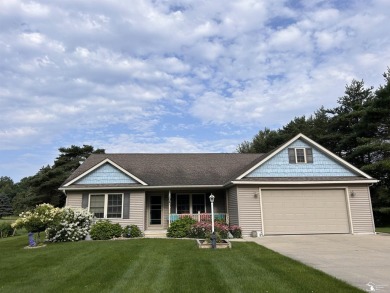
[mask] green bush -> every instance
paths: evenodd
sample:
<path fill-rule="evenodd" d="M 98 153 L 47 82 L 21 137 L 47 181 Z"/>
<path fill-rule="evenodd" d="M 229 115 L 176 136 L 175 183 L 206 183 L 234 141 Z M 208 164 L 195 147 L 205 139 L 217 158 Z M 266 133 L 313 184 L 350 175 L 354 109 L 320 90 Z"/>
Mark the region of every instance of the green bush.
<path fill-rule="evenodd" d="M 374 216 L 375 226 L 380 227 L 390 226 L 390 207 L 381 207 L 383 208 L 378 208 L 373 210 Z"/>
<path fill-rule="evenodd" d="M 229 230 L 233 237 L 234 238 L 241 238 L 242 236 L 242 231 L 240 227 L 236 225 L 233 225 L 229 227 Z"/>
<path fill-rule="evenodd" d="M 93 240 L 106 240 L 111 239 L 115 237 L 120 237 L 122 234 L 122 228 L 120 224 L 116 223 L 116 224 L 112 223 L 108 220 L 100 220 L 93 225 L 90 231 L 90 235 Z"/>
<path fill-rule="evenodd" d="M 192 225 L 196 223 L 196 221 L 190 217 L 186 216 L 184 217 L 179 219 L 171 223 L 170 227 L 167 230 L 167 237 L 178 238 L 190 237 L 190 230 Z"/>
<path fill-rule="evenodd" d="M 11 223 L 7 222 L 0 222 L 0 238 L 5 238 L 13 235 L 13 230 L 15 230 L 11 227 Z"/>
<path fill-rule="evenodd" d="M 211 237 L 212 233 L 211 232 L 207 232 L 206 235 L 205 239 L 205 243 L 211 243 Z M 220 234 L 219 232 L 215 232 L 216 239 L 216 243 L 221 243 L 223 239 Z"/>
<path fill-rule="evenodd" d="M 123 230 L 123 234 L 122 232 L 123 237 L 130 238 L 141 237 L 143 236 L 141 231 L 137 225 L 127 225 Z"/>

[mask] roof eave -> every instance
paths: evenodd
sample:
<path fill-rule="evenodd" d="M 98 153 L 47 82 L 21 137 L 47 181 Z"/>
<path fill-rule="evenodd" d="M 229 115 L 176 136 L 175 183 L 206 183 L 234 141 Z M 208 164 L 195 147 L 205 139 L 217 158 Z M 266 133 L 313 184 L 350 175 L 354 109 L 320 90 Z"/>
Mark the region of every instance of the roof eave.
<path fill-rule="evenodd" d="M 225 185 L 227 187 L 234 185 L 288 185 L 311 185 L 332 184 L 372 184 L 377 183 L 380 181 L 378 180 L 374 180 L 369 179 L 365 180 L 345 180 L 339 181 L 335 180 L 317 181 L 240 181 L 232 181 Z"/>
<path fill-rule="evenodd" d="M 133 186 L 122 186 L 124 187 L 116 186 L 112 186 L 106 185 L 108 186 L 88 187 L 84 187 L 64 186 L 59 188 L 59 190 L 63 191 L 86 190 L 106 190 L 110 189 L 117 190 L 145 190 L 166 189 L 190 189 L 209 188 L 211 189 L 222 188 L 225 186 L 223 185 L 183 185 L 151 186 L 145 186 L 141 185 Z"/>

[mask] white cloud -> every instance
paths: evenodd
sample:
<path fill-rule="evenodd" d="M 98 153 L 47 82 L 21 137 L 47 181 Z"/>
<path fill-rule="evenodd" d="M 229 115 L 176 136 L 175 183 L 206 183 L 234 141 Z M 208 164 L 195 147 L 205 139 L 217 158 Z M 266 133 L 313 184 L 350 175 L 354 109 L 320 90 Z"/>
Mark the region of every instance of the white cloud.
<path fill-rule="evenodd" d="M 382 75 L 390 58 L 390 38 L 387 31 L 390 3 L 384 0 L 339 2 L 333 1 L 302 1 L 298 3 L 281 0 L 273 1 L 189 1 L 132 1 L 131 6 L 123 1 L 63 2 L 8 0 L 0 2 L 0 81 L 0 104 L 4 113 L 0 116 L 1 149 L 28 150 L 31 145 L 59 147 L 53 144 L 77 144 L 87 140 L 95 142 L 94 136 L 105 138 L 113 149 L 118 138 L 127 135 L 118 142 L 131 145 L 133 151 L 159 149 L 174 150 L 169 146 L 176 144 L 186 151 L 219 150 L 235 150 L 233 146 L 266 126 L 279 127 L 296 116 L 312 113 L 322 105 L 332 107 L 343 93 L 345 85 L 353 79 L 364 79 L 367 85 L 376 86 L 382 82 Z M 150 134 L 147 142 L 138 135 L 144 132 Z"/>

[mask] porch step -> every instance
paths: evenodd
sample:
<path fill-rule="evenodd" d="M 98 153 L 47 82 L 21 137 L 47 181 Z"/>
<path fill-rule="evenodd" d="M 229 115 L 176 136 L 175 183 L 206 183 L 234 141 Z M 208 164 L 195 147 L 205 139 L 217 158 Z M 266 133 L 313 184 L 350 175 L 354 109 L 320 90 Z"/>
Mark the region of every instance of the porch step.
<path fill-rule="evenodd" d="M 166 234 L 167 232 L 167 230 L 160 230 L 162 229 L 151 230 L 149 229 L 144 231 L 145 238 L 167 238 Z"/>

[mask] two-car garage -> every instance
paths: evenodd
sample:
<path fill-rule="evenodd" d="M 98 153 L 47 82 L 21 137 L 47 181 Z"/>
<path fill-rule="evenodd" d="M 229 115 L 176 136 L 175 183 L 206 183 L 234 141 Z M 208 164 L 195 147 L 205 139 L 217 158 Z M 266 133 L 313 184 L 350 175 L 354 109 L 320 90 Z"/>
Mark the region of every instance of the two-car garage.
<path fill-rule="evenodd" d="M 346 189 L 261 189 L 262 223 L 263 221 L 263 235 L 310 234 L 333 233 L 351 233 Z"/>

